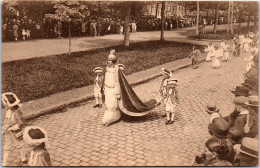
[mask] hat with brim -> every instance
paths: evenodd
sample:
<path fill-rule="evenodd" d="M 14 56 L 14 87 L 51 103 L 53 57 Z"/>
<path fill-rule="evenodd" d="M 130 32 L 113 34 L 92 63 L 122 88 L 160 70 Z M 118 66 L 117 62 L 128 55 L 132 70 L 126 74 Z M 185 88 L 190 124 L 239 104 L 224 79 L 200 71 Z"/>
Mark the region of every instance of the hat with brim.
<path fill-rule="evenodd" d="M 177 85 L 178 81 L 178 79 L 174 78 L 169 79 L 167 81 L 167 85 Z"/>
<path fill-rule="evenodd" d="M 234 149 L 237 150 L 237 151 L 242 153 L 253 157 L 258 158 L 258 140 L 253 138 L 245 137 L 244 137 L 241 144 L 238 144 L 234 145 Z"/>
<path fill-rule="evenodd" d="M 9 107 L 13 107 L 20 104 L 20 99 L 18 99 L 18 97 L 13 93 L 11 92 L 7 92 L 2 94 L 2 98 L 1 98 L 4 105 L 8 106 Z"/>
<path fill-rule="evenodd" d="M 122 64 L 118 64 L 118 67 L 122 70 L 124 70 L 125 66 Z"/>
<path fill-rule="evenodd" d="M 92 71 L 95 73 L 102 73 L 103 72 L 103 68 L 99 67 L 97 67 Z"/>
<path fill-rule="evenodd" d="M 256 95 L 252 96 L 249 96 L 249 98 L 248 102 L 245 102 L 246 105 L 251 106 L 258 106 L 259 102 L 259 99 L 257 98 L 260 98 Z"/>
<path fill-rule="evenodd" d="M 163 72 L 161 73 L 170 77 L 172 76 L 172 73 L 168 70 L 164 68 L 162 68 L 161 72 Z"/>
<path fill-rule="evenodd" d="M 249 98 L 242 96 L 237 96 L 239 97 L 235 97 L 233 100 L 233 103 L 240 105 L 245 105 L 246 102 L 248 102 Z"/>
<path fill-rule="evenodd" d="M 248 97 L 249 95 L 249 89 L 247 87 L 243 86 L 236 86 L 236 88 L 230 92 L 232 92 L 232 93 L 238 96 L 243 96 Z"/>
<path fill-rule="evenodd" d="M 24 129 L 23 139 L 27 144 L 32 145 L 39 146 L 39 145 L 48 141 L 47 132 L 42 128 L 38 126 L 29 126 Z M 40 131 L 44 136 L 44 138 L 35 139 L 33 138 L 29 135 L 29 131 L 31 131 L 32 130 L 40 130 Z"/>
<path fill-rule="evenodd" d="M 212 124 L 211 122 L 208 126 L 208 128 L 216 137 L 220 138 L 224 138 L 226 139 L 228 134 L 229 124 L 228 125 L 227 121 L 220 117 L 216 117 L 218 118 L 214 118 L 212 122 Z"/>

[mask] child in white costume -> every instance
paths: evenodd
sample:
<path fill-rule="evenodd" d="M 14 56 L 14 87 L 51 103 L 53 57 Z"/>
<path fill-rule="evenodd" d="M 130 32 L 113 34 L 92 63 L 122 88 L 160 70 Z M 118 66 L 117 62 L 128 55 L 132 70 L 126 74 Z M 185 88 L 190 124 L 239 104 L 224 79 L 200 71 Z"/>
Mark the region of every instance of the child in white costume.
<path fill-rule="evenodd" d="M 14 93 L 8 92 L 2 94 L 2 102 L 5 107 L 6 111 L 6 114 L 4 122 L 2 125 L 2 129 L 1 133 L 5 140 L 3 148 L 3 160 L 2 164 L 3 166 L 7 166 L 8 158 L 11 151 L 11 147 L 14 146 L 20 149 L 21 160 L 20 161 L 21 167 L 22 165 L 27 163 L 24 147 L 24 142 L 22 139 L 23 134 L 22 131 L 22 127 L 24 124 L 24 122 L 22 114 L 20 110 L 21 105 L 20 101 Z"/>
<path fill-rule="evenodd" d="M 94 94 L 96 102 L 96 105 L 93 106 L 93 108 L 99 107 L 100 109 L 102 106 L 102 97 L 103 81 L 104 80 L 103 73 L 103 68 L 99 67 L 96 67 L 93 71 L 95 74 L 96 72 L 96 75 L 94 79 Z"/>
<path fill-rule="evenodd" d="M 211 42 L 210 42 L 207 48 L 204 49 L 205 52 L 208 52 L 206 59 L 207 62 L 211 61 L 211 57 L 213 56 L 214 48 L 214 47 Z"/>
<path fill-rule="evenodd" d="M 174 79 L 171 79 L 167 80 L 166 91 L 166 96 L 165 101 L 166 99 L 166 105 L 165 109 L 167 117 L 167 119 L 165 123 L 166 125 L 171 124 L 173 124 L 174 120 L 174 117 L 176 109 L 177 104 L 179 103 L 179 99 L 178 92 L 177 88 L 176 88 L 178 80 L 173 78 Z"/>
<path fill-rule="evenodd" d="M 42 128 L 38 126 L 30 126 L 25 128 L 23 138 L 24 140 L 32 150 L 30 154 L 30 158 L 28 164 L 28 166 L 51 166 L 50 154 L 49 153 L 46 148 L 46 144 L 48 141 L 48 139 L 46 131 Z"/>
<path fill-rule="evenodd" d="M 246 68 L 246 72 L 247 72 L 252 68 L 253 60 L 253 59 L 256 54 L 256 52 L 254 48 L 253 47 L 250 51 L 249 55 L 247 55 L 244 59 L 247 63 Z"/>
<path fill-rule="evenodd" d="M 224 56 L 223 55 L 223 54 L 222 50 L 219 50 L 217 46 L 215 46 L 215 50 L 212 57 L 212 67 L 216 69 L 220 68 L 220 60 L 219 62 L 220 57 Z"/>
<path fill-rule="evenodd" d="M 226 62 L 229 60 L 229 46 L 227 41 L 226 41 L 223 47 L 223 61 L 227 61 Z"/>
<path fill-rule="evenodd" d="M 163 67 L 161 71 L 163 75 L 163 77 L 160 88 L 159 92 L 162 97 L 166 97 L 167 95 L 166 89 L 168 80 L 172 77 L 172 73 L 168 70 L 164 68 Z M 161 116 L 165 117 L 166 115 L 165 113 Z M 164 102 L 166 105 L 166 101 L 164 98 Z"/>

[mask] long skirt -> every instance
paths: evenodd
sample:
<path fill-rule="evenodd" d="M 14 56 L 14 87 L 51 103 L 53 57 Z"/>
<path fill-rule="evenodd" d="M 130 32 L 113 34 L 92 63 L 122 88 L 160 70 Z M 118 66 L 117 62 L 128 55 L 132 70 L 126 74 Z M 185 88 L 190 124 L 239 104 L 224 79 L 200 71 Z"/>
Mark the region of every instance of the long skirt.
<path fill-rule="evenodd" d="M 220 62 L 218 58 L 215 58 L 212 62 L 212 67 L 220 67 Z"/>
<path fill-rule="evenodd" d="M 121 113 L 120 113 L 118 104 L 118 100 L 115 94 L 115 90 L 116 89 L 112 88 L 105 87 L 105 102 L 106 108 L 102 121 L 103 124 L 110 124 L 120 119 L 121 117 Z"/>
<path fill-rule="evenodd" d="M 207 55 L 206 60 L 207 62 L 211 61 L 211 58 L 213 54 L 210 50 Z"/>

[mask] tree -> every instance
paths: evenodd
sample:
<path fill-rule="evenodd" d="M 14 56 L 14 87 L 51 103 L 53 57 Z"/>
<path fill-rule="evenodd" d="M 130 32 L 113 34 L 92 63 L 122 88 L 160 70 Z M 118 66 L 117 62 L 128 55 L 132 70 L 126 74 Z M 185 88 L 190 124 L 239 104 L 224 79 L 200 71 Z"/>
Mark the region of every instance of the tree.
<path fill-rule="evenodd" d="M 164 32 L 165 18 L 165 10 L 166 2 L 164 1 L 162 2 L 161 13 L 161 35 L 160 40 L 163 41 L 164 41 Z"/>
<path fill-rule="evenodd" d="M 196 35 L 199 35 L 199 9 L 200 11 L 199 6 L 199 1 L 197 1 L 197 9 L 196 16 L 197 14 L 196 25 Z"/>
<path fill-rule="evenodd" d="M 231 7 L 231 1 L 229 1 L 228 9 L 227 22 L 227 34 L 231 33 L 230 32 L 230 21 Z"/>
<path fill-rule="evenodd" d="M 213 32 L 216 33 L 217 33 L 218 17 L 218 13 L 220 2 L 218 2 L 216 3 L 215 14 L 215 20 Z"/>
<path fill-rule="evenodd" d="M 231 33 L 233 36 L 234 30 L 233 30 L 234 16 L 234 3 L 235 2 L 231 1 L 231 25 L 230 30 L 231 28 Z"/>
<path fill-rule="evenodd" d="M 54 2 L 53 0 L 54 6 L 55 10 L 56 9 L 54 14 L 47 14 L 46 17 L 54 20 L 66 22 L 69 24 L 69 56 L 71 53 L 71 35 L 70 26 L 71 22 L 75 22 L 84 18 L 89 15 L 88 7 L 82 2 L 84 1 L 63 1 L 55 0 Z"/>
<path fill-rule="evenodd" d="M 124 28 L 125 28 L 124 44 L 125 47 L 129 47 L 130 41 L 130 19 L 131 7 L 131 3 L 130 5 L 126 5 L 126 9 L 125 22 Z M 130 3 L 132 2 L 127 2 Z"/>

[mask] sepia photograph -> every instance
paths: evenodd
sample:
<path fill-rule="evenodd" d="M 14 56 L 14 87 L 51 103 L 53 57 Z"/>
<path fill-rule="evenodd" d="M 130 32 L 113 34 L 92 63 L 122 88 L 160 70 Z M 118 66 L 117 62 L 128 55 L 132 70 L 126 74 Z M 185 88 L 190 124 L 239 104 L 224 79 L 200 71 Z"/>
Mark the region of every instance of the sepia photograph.
<path fill-rule="evenodd" d="M 188 167 L 205 166 L 259 166 L 259 152 L 259 96 L 258 92 L 259 70 L 259 1 L 147 1 L 107 0 L 1 0 L 1 17 L 1 91 L 1 165 L 5 167 L 116 167 L 121 166 L 134 167 L 168 166 L 175 167 L 184 166 Z"/>

